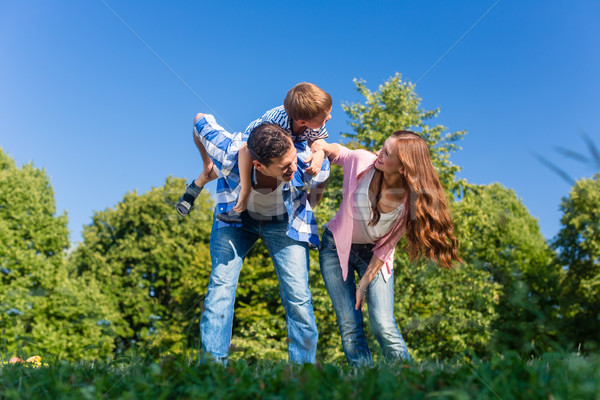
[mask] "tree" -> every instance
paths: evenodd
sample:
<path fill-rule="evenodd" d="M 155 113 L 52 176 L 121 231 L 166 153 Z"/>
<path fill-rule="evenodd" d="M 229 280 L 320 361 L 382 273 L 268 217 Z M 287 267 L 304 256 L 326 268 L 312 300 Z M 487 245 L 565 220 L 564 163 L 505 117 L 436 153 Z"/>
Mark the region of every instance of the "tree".
<path fill-rule="evenodd" d="M 558 252 L 558 262 L 566 271 L 560 285 L 560 307 L 563 320 L 563 331 L 571 345 L 575 345 L 585 351 L 596 350 L 600 342 L 600 219 L 600 172 L 591 178 L 577 181 L 567 198 L 562 199 L 560 210 L 564 213 L 561 219 L 562 227 L 553 244 Z"/>
<path fill-rule="evenodd" d="M 343 109 L 350 118 L 349 124 L 355 132 L 342 135 L 351 138 L 350 146 L 359 146 L 374 151 L 379 150 L 390 135 L 396 130 L 413 130 L 420 134 L 429 144 L 431 159 L 438 173 L 443 187 L 450 192 L 454 192 L 460 188 L 461 181 L 456 180 L 456 173 L 461 169 L 450 161 L 450 154 L 461 148 L 456 143 L 465 135 L 466 131 L 448 132 L 444 126 L 440 125 L 431 126 L 428 122 L 439 115 L 439 108 L 434 110 L 422 110 L 421 105 L 421 99 L 415 91 L 415 85 L 409 82 L 402 81 L 401 74 L 397 73 L 380 86 L 378 91 L 372 92 L 367 88 L 364 80 L 354 80 L 356 89 L 365 99 L 364 103 L 343 104 Z"/>
<path fill-rule="evenodd" d="M 110 351 L 111 343 L 102 338 L 102 329 L 96 322 L 103 317 L 104 308 L 99 306 L 101 295 L 94 282 L 82 282 L 69 276 L 64 256 L 69 244 L 66 213 L 57 217 L 53 191 L 46 173 L 30 164 L 17 168 L 13 160 L 0 149 L 0 327 L 2 331 L 2 341 L 4 354 L 49 354 L 56 357 L 95 357 Z"/>
<path fill-rule="evenodd" d="M 185 218 L 177 215 L 174 206 L 184 186 L 184 180 L 168 178 L 163 187 L 155 188 L 140 196 L 135 192 L 126 194 L 123 200 L 113 208 L 95 213 L 91 225 L 84 227 L 84 241 L 73 253 L 70 261 L 76 274 L 83 279 L 96 281 L 117 311 L 113 319 L 106 321 L 107 327 L 115 337 L 118 352 L 133 346 L 153 352 L 181 352 L 189 346 L 196 347 L 198 343 L 199 331 L 198 325 L 210 269 L 209 243 L 212 220 L 212 201 L 205 192 L 200 195 L 192 212 Z"/>
<path fill-rule="evenodd" d="M 555 323 L 557 287 L 561 271 L 552 263 L 553 253 L 542 236 L 536 219 L 532 217 L 513 191 L 497 183 L 489 185 L 466 185 L 462 199 L 453 205 L 456 229 L 465 261 L 489 272 L 494 282 L 501 286 L 499 303 L 496 309 L 498 316 L 492 327 L 495 331 L 491 349 L 501 351 L 507 349 L 529 351 L 534 342 L 538 348 L 551 349 L 556 345 L 557 334 Z"/>

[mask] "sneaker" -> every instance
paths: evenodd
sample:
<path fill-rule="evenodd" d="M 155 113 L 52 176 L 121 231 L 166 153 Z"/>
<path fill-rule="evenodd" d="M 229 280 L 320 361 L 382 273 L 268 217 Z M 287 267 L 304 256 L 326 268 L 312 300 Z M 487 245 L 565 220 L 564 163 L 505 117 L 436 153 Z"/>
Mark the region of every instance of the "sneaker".
<path fill-rule="evenodd" d="M 178 201 L 176 207 L 178 213 L 183 216 L 187 216 L 193 206 L 195 200 L 204 188 L 202 187 L 198 188 L 192 180 L 192 183 L 186 187 L 185 191 Z"/>
<path fill-rule="evenodd" d="M 233 224 L 234 223 L 240 224 L 242 223 L 241 214 L 236 212 L 232 210 L 230 210 L 230 211 L 218 214 L 217 214 L 216 218 L 221 221 L 227 223 Z"/>

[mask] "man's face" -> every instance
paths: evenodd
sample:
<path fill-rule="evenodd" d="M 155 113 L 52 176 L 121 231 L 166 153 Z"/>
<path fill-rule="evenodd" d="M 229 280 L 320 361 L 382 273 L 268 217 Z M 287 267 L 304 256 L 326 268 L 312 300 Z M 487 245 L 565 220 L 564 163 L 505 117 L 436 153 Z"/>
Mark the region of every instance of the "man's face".
<path fill-rule="evenodd" d="M 295 147 L 292 145 L 284 155 L 278 158 L 271 159 L 271 162 L 267 168 L 264 164 L 258 164 L 257 169 L 262 173 L 267 176 L 273 177 L 283 181 L 288 182 L 292 180 L 293 176 L 297 169 L 297 156 Z"/>

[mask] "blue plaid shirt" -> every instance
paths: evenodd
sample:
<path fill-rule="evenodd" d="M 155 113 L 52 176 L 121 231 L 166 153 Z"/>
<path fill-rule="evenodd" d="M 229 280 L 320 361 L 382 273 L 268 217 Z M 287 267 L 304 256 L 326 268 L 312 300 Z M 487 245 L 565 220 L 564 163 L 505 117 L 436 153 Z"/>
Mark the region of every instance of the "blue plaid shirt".
<path fill-rule="evenodd" d="M 238 151 L 247 140 L 249 133 L 230 133 L 217 124 L 213 116 L 206 114 L 194 124 L 194 133 L 202 143 L 219 171 L 217 183 L 217 202 L 215 213 L 229 212 L 235 206 L 241 188 L 238 164 Z M 308 165 L 303 160 L 310 155 L 311 151 L 306 141 L 293 142 L 297 152 L 298 168 L 291 181 L 283 184 L 283 199 L 289 219 L 287 234 L 290 238 L 303 242 L 307 242 L 312 246 L 319 246 L 317 223 L 308 200 L 307 190 L 327 180 L 329 176 L 330 168 L 329 160 L 325 159 L 320 172 L 312 177 L 304 172 Z M 216 219 L 217 229 L 228 226 L 242 226 L 239 224 L 230 224 Z"/>
<path fill-rule="evenodd" d="M 283 104 L 282 106 L 276 107 L 268 111 L 260 118 L 250 123 L 250 124 L 246 129 L 246 133 L 250 133 L 255 127 L 265 122 L 277 124 L 278 125 L 292 133 L 290 119 L 285 111 Z M 324 139 L 328 137 L 328 134 L 324 124 L 319 130 L 314 130 L 307 127 L 303 132 L 296 135 L 292 135 L 294 141 L 314 141 L 318 139 Z"/>

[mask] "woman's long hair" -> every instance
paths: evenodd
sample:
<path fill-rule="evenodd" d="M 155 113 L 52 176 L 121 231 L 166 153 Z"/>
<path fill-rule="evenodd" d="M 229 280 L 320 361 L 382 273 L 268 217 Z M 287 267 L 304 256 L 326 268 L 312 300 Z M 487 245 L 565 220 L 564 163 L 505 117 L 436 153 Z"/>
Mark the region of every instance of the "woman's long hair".
<path fill-rule="evenodd" d="M 409 197 L 407 215 L 406 232 L 407 251 L 412 261 L 426 256 L 444 268 L 451 268 L 453 261 L 463 262 L 457 254 L 458 242 L 453 233 L 454 227 L 450 214 L 445 194 L 431 160 L 427 143 L 422 137 L 411 131 L 396 131 L 392 135 L 396 140 L 396 153 L 403 168 L 399 173 L 403 176 L 402 187 Z M 376 169 L 374 177 L 376 190 L 372 195 L 372 211 L 373 217 L 370 224 L 374 225 L 379 221 L 380 213 L 377 206 L 381 197 L 383 173 Z"/>

